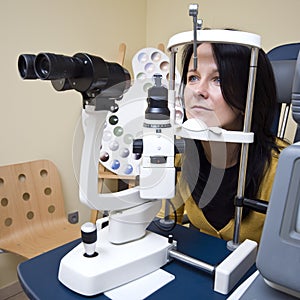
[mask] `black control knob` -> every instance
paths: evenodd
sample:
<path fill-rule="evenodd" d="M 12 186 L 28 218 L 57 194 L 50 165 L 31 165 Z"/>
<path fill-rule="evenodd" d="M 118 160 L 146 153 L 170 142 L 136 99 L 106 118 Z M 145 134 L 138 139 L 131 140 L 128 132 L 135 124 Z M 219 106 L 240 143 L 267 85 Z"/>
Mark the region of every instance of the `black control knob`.
<path fill-rule="evenodd" d="M 133 153 L 140 154 L 144 153 L 143 152 L 143 140 L 141 139 L 135 139 L 133 142 Z"/>
<path fill-rule="evenodd" d="M 98 254 L 99 253 L 95 252 L 97 239 L 97 229 L 95 224 L 90 222 L 89 222 L 82 224 L 81 229 L 82 241 L 85 249 L 85 253 L 84 256 L 89 257 L 94 257 L 98 255 Z"/>

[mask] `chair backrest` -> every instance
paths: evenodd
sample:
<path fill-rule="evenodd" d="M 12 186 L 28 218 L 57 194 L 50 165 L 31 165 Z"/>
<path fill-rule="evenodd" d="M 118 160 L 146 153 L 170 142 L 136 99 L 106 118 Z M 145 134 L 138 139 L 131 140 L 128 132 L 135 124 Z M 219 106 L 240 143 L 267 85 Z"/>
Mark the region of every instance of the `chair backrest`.
<path fill-rule="evenodd" d="M 300 167 L 299 163 L 300 157 L 300 143 L 298 142 L 285 148 L 280 155 L 264 225 L 256 262 L 256 266 L 268 285 L 280 291 L 295 296 L 298 300 L 300 293 L 299 276 L 300 270 L 299 258 L 300 246 L 300 200 L 300 191 L 299 187 L 300 181 Z M 292 109 L 293 117 L 299 128 L 300 120 L 300 51 L 297 57 L 297 59 L 292 87 Z M 294 297 L 285 296 L 282 294 L 279 299 L 294 299 Z"/>
<path fill-rule="evenodd" d="M 279 121 L 282 105 L 282 103 L 287 103 L 288 109 L 283 119 L 282 127 L 280 136 L 283 137 L 287 121 L 289 110 L 289 106 L 291 102 L 292 94 L 292 90 L 296 63 L 299 51 L 300 51 L 300 43 L 291 43 L 289 44 L 281 45 L 273 49 L 268 52 L 268 56 L 271 62 L 273 69 L 276 83 L 278 107 L 276 117 L 273 126 L 272 131 L 277 134 L 279 125 Z"/>
<path fill-rule="evenodd" d="M 292 91 L 292 112 L 293 118 L 297 124 L 297 128 L 295 136 L 294 142 L 300 141 L 300 50 L 299 52 L 295 69 L 295 73 Z"/>
<path fill-rule="evenodd" d="M 64 202 L 60 179 L 56 166 L 50 160 L 39 160 L 28 162 L 10 165 L 0 167 L 0 239 L 6 236 L 14 236 L 24 230 L 28 230 L 36 226 L 43 227 L 47 230 L 53 221 L 58 219 L 65 218 Z"/>

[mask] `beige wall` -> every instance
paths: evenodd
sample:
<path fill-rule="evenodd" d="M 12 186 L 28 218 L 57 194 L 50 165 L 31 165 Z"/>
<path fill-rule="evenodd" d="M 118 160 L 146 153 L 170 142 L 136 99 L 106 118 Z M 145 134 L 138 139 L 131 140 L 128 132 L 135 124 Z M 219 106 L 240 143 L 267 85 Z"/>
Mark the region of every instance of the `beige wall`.
<path fill-rule="evenodd" d="M 47 158 L 55 162 L 61 174 L 66 202 L 67 213 L 79 209 L 82 221 L 86 220 L 89 213 L 88 209 L 79 203 L 77 182 L 73 171 L 72 150 L 74 135 L 80 137 L 80 130 L 76 132 L 76 125 L 80 116 L 81 98 L 79 93 L 69 91 L 61 93 L 55 92 L 49 82 L 33 81 L 21 81 L 17 71 L 17 58 L 20 53 L 37 53 L 46 51 L 71 55 L 81 51 L 100 56 L 109 61 L 115 60 L 119 43 L 124 42 L 128 45 L 125 66 L 130 69 L 131 59 L 137 50 L 146 46 L 153 47 L 162 42 L 166 44 L 173 34 L 191 29 L 191 19 L 188 15 L 188 5 L 194 1 L 182 0 L 88 0 L 84 1 L 64 0 L 25 0 L 0 0 L 1 71 L 0 76 L 1 95 L 0 100 L 0 130 L 1 148 L 0 165 L 42 158 Z M 300 0 L 254 0 L 250 1 L 230 0 L 221 0 L 217 1 L 199 1 L 199 17 L 203 18 L 205 27 L 232 27 L 261 34 L 263 47 L 266 51 L 280 44 L 299 40 L 300 19 L 297 14 L 300 8 Z M 0 254 L 0 287 L 14 280 L 16 258 L 7 254 Z M 80 152 L 80 138 L 75 142 Z"/>
<path fill-rule="evenodd" d="M 259 34 L 262 38 L 262 46 L 267 51 L 280 44 L 299 41 L 299 32 L 298 30 L 300 22 L 299 15 L 300 2 L 297 0 L 288 0 L 284 1 L 276 0 L 258 0 L 246 1 L 232 0 L 200 1 L 178 0 L 149 0 L 147 3 L 147 44 L 155 44 L 158 42 L 167 42 L 170 36 L 176 33 L 187 30 L 191 30 L 192 20 L 188 13 L 188 8 L 190 3 L 199 3 L 199 12 L 198 17 L 204 20 L 204 27 L 221 28 L 227 27 L 234 28 Z"/>

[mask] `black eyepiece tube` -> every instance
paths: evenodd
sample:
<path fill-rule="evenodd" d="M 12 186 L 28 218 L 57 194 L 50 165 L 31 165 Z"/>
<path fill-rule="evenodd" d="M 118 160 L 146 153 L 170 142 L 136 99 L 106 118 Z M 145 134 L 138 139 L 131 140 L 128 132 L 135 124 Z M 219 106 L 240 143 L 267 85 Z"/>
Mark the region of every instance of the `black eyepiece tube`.
<path fill-rule="evenodd" d="M 20 74 L 23 79 L 33 79 L 50 80 L 54 88 L 58 91 L 63 91 L 73 89 L 81 93 L 85 99 L 90 99 L 99 96 L 101 98 L 120 99 L 126 91 L 130 88 L 131 80 L 129 72 L 117 63 L 106 62 L 102 58 L 84 53 L 78 53 L 71 57 L 59 54 L 49 53 L 40 53 L 36 55 L 26 54 L 20 55 L 18 65 Z"/>
<path fill-rule="evenodd" d="M 50 53 L 41 53 L 36 56 L 34 65 L 35 71 L 38 77 L 43 80 L 54 80 L 64 78 L 75 78 L 81 76 L 82 65 L 82 61 L 76 57 L 72 57 Z"/>
<path fill-rule="evenodd" d="M 31 54 L 23 54 L 19 56 L 18 61 L 18 68 L 20 75 L 22 79 L 36 79 L 38 78 L 35 72 L 34 68 L 34 64 L 36 56 L 37 55 Z"/>

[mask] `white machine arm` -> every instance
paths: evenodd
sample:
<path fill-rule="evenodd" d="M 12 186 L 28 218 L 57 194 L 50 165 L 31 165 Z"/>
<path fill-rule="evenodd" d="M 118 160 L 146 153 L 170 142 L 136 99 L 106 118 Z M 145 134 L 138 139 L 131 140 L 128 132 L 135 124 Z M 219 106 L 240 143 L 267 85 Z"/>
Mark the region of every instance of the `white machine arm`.
<path fill-rule="evenodd" d="M 98 168 L 100 143 L 102 136 L 103 120 L 105 120 L 106 111 L 95 111 L 93 107 L 87 107 L 82 111 L 82 115 L 84 134 L 84 139 L 81 163 L 79 192 L 81 201 L 89 207 L 98 210 L 106 210 L 110 211 L 109 230 L 109 241 L 115 244 L 119 244 L 138 239 L 145 235 L 145 231 L 150 222 L 152 221 L 161 208 L 161 201 L 156 199 L 142 199 L 140 196 L 140 190 L 139 186 L 119 192 L 103 194 L 98 193 Z"/>
<path fill-rule="evenodd" d="M 93 209 L 102 210 L 126 209 L 146 202 L 148 201 L 139 197 L 139 187 L 136 187 L 119 192 L 114 193 L 100 194 L 98 191 L 98 170 L 100 146 L 101 146 L 102 130 L 107 112 L 105 111 L 95 111 L 93 106 L 90 107 L 86 106 L 86 109 L 82 111 L 82 115 L 84 134 L 84 140 L 82 154 L 80 173 L 80 181 L 79 190 L 81 202 Z"/>

